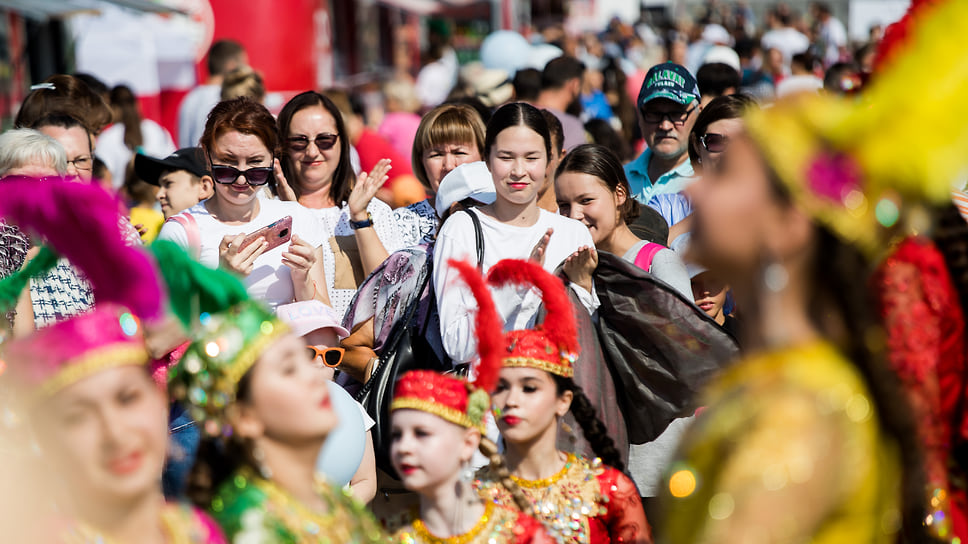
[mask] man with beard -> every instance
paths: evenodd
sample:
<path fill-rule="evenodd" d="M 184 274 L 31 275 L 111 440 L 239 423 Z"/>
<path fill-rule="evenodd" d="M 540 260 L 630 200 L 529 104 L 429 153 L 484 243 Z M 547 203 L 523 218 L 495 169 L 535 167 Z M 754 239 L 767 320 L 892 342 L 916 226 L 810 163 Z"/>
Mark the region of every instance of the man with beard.
<path fill-rule="evenodd" d="M 655 66 L 648 71 L 637 100 L 638 117 L 645 142 L 648 146 L 639 157 L 624 166 L 633 197 L 641 203 L 648 205 L 658 195 L 675 195 L 681 192 L 693 177 L 694 173 L 688 154 L 689 136 L 700 110 L 700 95 L 696 79 L 683 66 L 672 63 L 663 63 Z"/>
<path fill-rule="evenodd" d="M 542 89 L 535 105 L 540 109 L 545 109 L 551 112 L 561 123 L 564 133 L 564 147 L 566 151 L 585 143 L 589 143 L 582 121 L 576 116 L 566 112 L 580 110 L 580 104 L 579 100 L 585 68 L 584 64 L 575 58 L 567 56 L 561 56 L 548 62 L 542 72 Z"/>

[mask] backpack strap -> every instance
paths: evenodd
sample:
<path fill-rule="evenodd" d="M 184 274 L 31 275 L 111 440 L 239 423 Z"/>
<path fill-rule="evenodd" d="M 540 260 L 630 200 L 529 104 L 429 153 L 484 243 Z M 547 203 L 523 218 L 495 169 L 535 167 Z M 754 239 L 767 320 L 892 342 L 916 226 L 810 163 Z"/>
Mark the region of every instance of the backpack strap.
<path fill-rule="evenodd" d="M 193 215 L 186 213 L 180 213 L 168 219 L 177 223 L 185 229 L 188 241 L 189 251 L 191 255 L 197 259 L 200 255 L 201 245 L 199 228 Z"/>
<path fill-rule="evenodd" d="M 634 263 L 636 266 L 648 272 L 650 271 L 653 259 L 658 252 L 666 247 L 657 243 L 651 243 L 651 242 L 644 245 L 640 250 L 636 256 Z"/>

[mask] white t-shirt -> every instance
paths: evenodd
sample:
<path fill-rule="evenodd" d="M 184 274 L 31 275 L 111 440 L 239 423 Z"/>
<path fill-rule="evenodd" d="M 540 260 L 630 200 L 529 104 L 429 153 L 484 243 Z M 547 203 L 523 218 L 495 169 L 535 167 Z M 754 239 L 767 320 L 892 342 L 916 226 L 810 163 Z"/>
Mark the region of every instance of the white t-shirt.
<path fill-rule="evenodd" d="M 348 273 L 344 266 L 345 260 L 340 258 L 340 274 L 337 274 L 336 264 L 337 260 L 333 247 L 337 244 L 337 237 L 345 237 L 352 238 L 351 245 L 355 245 L 355 231 L 349 226 L 350 216 L 348 205 L 344 203 L 342 207 L 334 207 L 319 209 L 306 209 L 315 219 L 323 250 L 324 268 L 328 286 L 331 305 L 339 316 L 344 316 L 358 287 L 347 283 Z M 374 221 L 374 228 L 388 254 L 392 253 L 404 247 L 400 230 L 388 205 L 374 197 L 367 208 Z M 339 278 L 340 285 L 336 285 Z"/>
<path fill-rule="evenodd" d="M 198 146 L 209 113 L 214 106 L 218 104 L 221 98 L 221 85 L 199 85 L 190 91 L 183 99 L 178 112 L 178 147 L 181 148 Z"/>
<path fill-rule="evenodd" d="M 473 324 L 477 301 L 459 278 L 458 272 L 447 264 L 449 259 L 457 259 L 477 263 L 476 238 L 472 219 L 465 213 L 457 213 L 449 218 L 438 233 L 434 254 L 433 278 L 441 324 L 441 334 L 445 350 L 455 363 L 467 362 L 476 358 L 477 348 Z M 471 211 L 480 218 L 484 244 L 484 273 L 502 259 L 527 259 L 548 228 L 554 229 L 545 254 L 544 269 L 552 273 L 565 258 L 582 246 L 595 247 L 587 227 L 578 221 L 542 210 L 535 225 L 529 227 L 509 226 L 475 209 Z M 528 328 L 532 323 L 542 301 L 537 290 L 506 287 L 492 292 L 497 311 L 503 317 L 507 331 Z M 592 308 L 592 295 L 572 285 L 586 307 Z"/>
<path fill-rule="evenodd" d="M 120 123 L 115 123 L 103 131 L 97 139 L 95 155 L 103 161 L 112 175 L 112 184 L 115 189 L 119 189 L 123 185 L 126 167 L 135 154 L 124 144 L 125 126 Z M 176 149 L 171 136 L 167 130 L 152 120 L 146 119 L 140 123 L 143 143 L 140 148 L 143 153 L 149 156 L 157 158 L 164 158 L 172 154 Z"/>
<path fill-rule="evenodd" d="M 274 200 L 259 199 L 259 214 L 251 222 L 241 225 L 228 225 L 215 219 L 202 202 L 182 213 L 192 215 L 198 225 L 200 244 L 199 261 L 206 266 L 217 268 L 219 264 L 219 245 L 225 235 L 249 234 L 286 216 L 293 216 L 292 232 L 314 247 L 322 245 L 324 241 L 318 222 L 308 210 L 297 203 Z M 290 245 L 285 243 L 262 254 L 255 261 L 252 273 L 243 281 L 251 298 L 265 302 L 270 308 L 295 301 L 290 268 L 282 263 L 282 254 Z M 193 253 L 195 248 L 190 248 L 188 236 L 184 227 L 174 220 L 169 220 L 162 227 L 158 239 L 171 241 Z"/>
<path fill-rule="evenodd" d="M 785 66 L 789 67 L 793 55 L 805 52 L 810 46 L 809 38 L 792 27 L 783 27 L 778 29 L 768 31 L 762 36 L 761 44 L 764 51 L 775 48 L 779 50 L 783 57 Z"/>

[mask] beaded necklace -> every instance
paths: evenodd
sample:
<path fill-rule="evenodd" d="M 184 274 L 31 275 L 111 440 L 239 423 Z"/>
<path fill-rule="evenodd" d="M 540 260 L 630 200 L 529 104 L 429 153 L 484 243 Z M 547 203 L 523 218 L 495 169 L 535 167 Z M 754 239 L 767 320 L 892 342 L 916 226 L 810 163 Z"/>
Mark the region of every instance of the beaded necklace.
<path fill-rule="evenodd" d="M 468 532 L 455 536 L 442 538 L 432 535 L 420 519 L 415 518 L 411 524 L 412 530 L 412 536 L 402 529 L 398 534 L 402 542 L 407 542 L 425 544 L 470 544 L 476 542 L 485 542 L 492 544 L 511 542 L 515 540 L 514 528 L 517 517 L 517 512 L 500 507 L 489 501 L 485 501 L 485 512 L 475 525 Z"/>

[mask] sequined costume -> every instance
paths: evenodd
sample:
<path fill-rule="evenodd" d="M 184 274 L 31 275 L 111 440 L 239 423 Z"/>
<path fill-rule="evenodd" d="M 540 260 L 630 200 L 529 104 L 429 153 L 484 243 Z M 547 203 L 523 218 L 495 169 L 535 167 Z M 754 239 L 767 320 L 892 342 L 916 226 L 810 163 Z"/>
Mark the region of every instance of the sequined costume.
<path fill-rule="evenodd" d="M 621 472 L 604 465 L 597 458 L 593 461 L 569 454 L 564 468 L 552 477 L 533 481 L 512 477 L 535 507 L 535 516 L 559 543 L 587 544 L 649 542 L 650 537 L 640 498 L 633 482 Z M 476 484 L 481 494 L 499 504 L 513 506 L 513 499 L 490 468 L 480 470 Z"/>
<path fill-rule="evenodd" d="M 217 525 L 208 515 L 193 507 L 183 504 L 169 503 L 161 511 L 161 525 L 168 544 L 225 544 L 226 541 Z M 59 544 L 112 544 L 113 540 L 105 537 L 95 529 L 85 524 L 75 523 L 60 532 L 59 536 L 53 541 Z"/>
<path fill-rule="evenodd" d="M 940 538 L 968 538 L 964 475 L 953 459 L 953 447 L 968 440 L 968 423 L 963 416 L 963 403 L 968 366 L 966 362 L 964 317 L 943 256 L 929 240 L 912 237 L 902 242 L 880 266 L 872 281 L 874 292 L 879 295 L 880 311 L 887 331 L 888 359 L 904 386 L 916 420 L 925 458 L 926 501 L 930 506 L 931 519 L 928 524 Z"/>
<path fill-rule="evenodd" d="M 882 431 L 872 398 L 859 371 L 830 344 L 818 341 L 746 359 L 729 368 L 708 388 L 702 402 L 706 408 L 685 436 L 676 461 L 663 485 L 664 514 L 655 528 L 663 543 L 728 542 L 895 543 L 901 523 L 899 446 Z"/>
<path fill-rule="evenodd" d="M 241 468 L 222 484 L 213 499 L 210 510 L 231 543 L 255 542 L 281 544 L 345 543 L 385 542 L 385 534 L 364 506 L 353 499 L 349 492 L 333 488 L 321 481 L 316 482 L 317 492 L 326 504 L 327 510 L 324 514 L 312 511 L 279 486 L 261 477 L 248 468 Z"/>
<path fill-rule="evenodd" d="M 542 529 L 541 524 L 534 519 L 518 511 L 488 502 L 485 506 L 484 514 L 471 530 L 461 535 L 443 538 L 431 534 L 419 519 L 415 519 L 394 534 L 392 541 L 403 544 L 525 544 L 553 542 Z"/>

